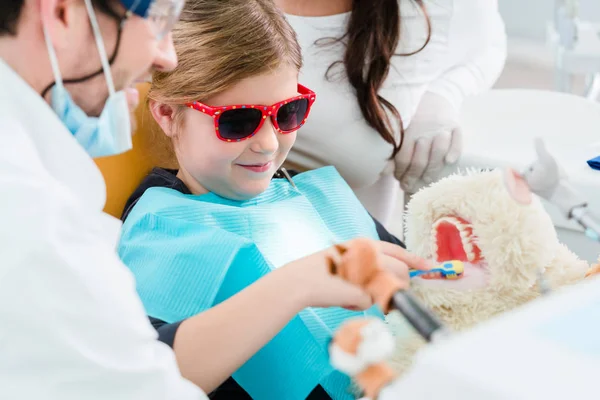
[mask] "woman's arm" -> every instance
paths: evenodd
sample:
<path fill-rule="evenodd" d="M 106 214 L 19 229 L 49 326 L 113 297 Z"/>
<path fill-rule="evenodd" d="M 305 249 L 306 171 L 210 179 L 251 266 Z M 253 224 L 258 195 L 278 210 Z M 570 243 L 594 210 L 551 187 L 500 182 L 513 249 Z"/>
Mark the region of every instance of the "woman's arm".
<path fill-rule="evenodd" d="M 497 0 L 451 0 L 435 1 L 425 1 L 432 18 L 432 35 L 438 35 L 426 47 L 424 51 L 433 57 L 433 65 L 439 67 L 420 100 L 417 108 L 405 132 L 403 145 L 395 158 L 395 175 L 405 192 L 414 193 L 419 187 L 437 180 L 447 164 L 454 164 L 459 158 L 462 151 L 462 134 L 460 128 L 460 111 L 465 98 L 482 92 L 493 85 L 502 71 L 506 57 L 506 36 L 503 22 L 498 10 Z M 420 63 L 425 69 L 428 63 Z"/>
<path fill-rule="evenodd" d="M 493 86 L 503 70 L 506 57 L 506 36 L 504 24 L 498 10 L 497 0 L 454 0 L 449 35 L 449 56 L 451 60 L 451 67 L 428 86 L 428 91 L 444 97 L 458 111 L 464 99 L 469 96 L 477 94 Z"/>

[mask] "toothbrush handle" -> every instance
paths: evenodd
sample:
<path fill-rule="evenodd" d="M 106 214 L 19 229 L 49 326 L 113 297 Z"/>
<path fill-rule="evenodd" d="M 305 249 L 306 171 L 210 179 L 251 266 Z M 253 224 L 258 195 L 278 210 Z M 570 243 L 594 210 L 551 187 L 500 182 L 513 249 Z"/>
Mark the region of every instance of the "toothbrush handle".
<path fill-rule="evenodd" d="M 432 312 L 427 309 L 407 290 L 403 289 L 407 284 L 392 273 L 381 266 L 378 260 L 377 251 L 372 243 L 367 241 L 355 241 L 352 246 L 336 245 L 337 257 L 333 256 L 329 259 L 329 267 L 330 273 L 360 287 L 371 296 L 374 302 L 380 306 L 384 314 L 388 313 L 391 308 L 396 308 L 406 317 L 409 322 L 427 341 L 431 341 L 433 335 L 441 329 L 442 325 Z"/>
<path fill-rule="evenodd" d="M 434 334 L 444 328 L 443 324 L 439 320 L 432 312 L 423 306 L 419 300 L 415 298 L 413 294 L 408 290 L 400 290 L 395 293 L 392 299 L 392 307 L 397 309 L 423 338 L 430 343 Z"/>
<path fill-rule="evenodd" d="M 409 273 L 409 277 L 412 278 L 419 276 L 426 273 L 431 271 L 414 270 L 410 270 Z"/>

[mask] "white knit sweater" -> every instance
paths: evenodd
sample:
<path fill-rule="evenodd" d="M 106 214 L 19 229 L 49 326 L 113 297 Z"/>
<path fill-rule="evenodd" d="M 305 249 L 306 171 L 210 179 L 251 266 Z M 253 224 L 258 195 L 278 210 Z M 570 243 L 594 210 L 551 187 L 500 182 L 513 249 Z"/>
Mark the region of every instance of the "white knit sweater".
<path fill-rule="evenodd" d="M 304 65 L 300 75 L 300 82 L 317 92 L 317 100 L 308 121 L 298 134 L 296 143 L 288 158 L 289 166 L 303 171 L 333 164 L 354 189 L 372 214 L 384 220 L 393 206 L 390 201 L 398 185 L 390 176 L 389 158 L 393 149 L 363 119 L 352 88 L 347 81 L 343 65 L 335 67 L 331 81 L 325 78 L 326 69 L 334 62 L 343 59 L 344 44 L 314 44 L 317 40 L 330 37 L 340 37 L 344 34 L 350 13 L 322 17 L 303 17 L 287 15 L 288 20 L 296 31 L 303 51 Z M 379 93 L 399 110 L 406 129 L 424 93 L 428 91 L 444 96 L 459 109 L 464 98 L 488 88 L 495 82 L 503 67 L 506 53 L 506 41 L 503 23 L 497 9 L 496 0 L 425 0 L 432 27 L 431 41 L 424 50 L 413 56 L 392 58 L 392 69 Z M 411 52 L 421 47 L 427 37 L 427 26 L 422 12 L 409 1 L 401 1 L 401 40 L 397 53 Z"/>

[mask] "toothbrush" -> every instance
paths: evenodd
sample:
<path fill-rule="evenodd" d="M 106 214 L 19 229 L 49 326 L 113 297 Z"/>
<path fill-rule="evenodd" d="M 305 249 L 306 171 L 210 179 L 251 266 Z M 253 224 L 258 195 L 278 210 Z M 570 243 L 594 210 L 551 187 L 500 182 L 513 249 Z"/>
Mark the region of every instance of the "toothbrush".
<path fill-rule="evenodd" d="M 423 275 L 437 273 L 441 274 L 441 278 L 448 279 L 458 279 L 464 272 L 464 265 L 461 261 L 455 260 L 447 261 L 443 263 L 438 265 L 430 270 L 426 271 L 420 270 L 409 270 L 410 278 L 412 278 Z"/>

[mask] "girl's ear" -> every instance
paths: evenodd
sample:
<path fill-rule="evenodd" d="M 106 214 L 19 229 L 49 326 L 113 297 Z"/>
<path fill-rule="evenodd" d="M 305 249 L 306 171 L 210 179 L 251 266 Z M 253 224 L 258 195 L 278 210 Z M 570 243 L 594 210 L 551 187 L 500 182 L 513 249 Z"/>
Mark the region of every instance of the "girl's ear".
<path fill-rule="evenodd" d="M 170 105 L 156 101 L 151 99 L 149 102 L 150 111 L 154 119 L 168 137 L 173 138 L 175 135 L 174 125 L 175 111 L 176 111 L 174 107 Z"/>

